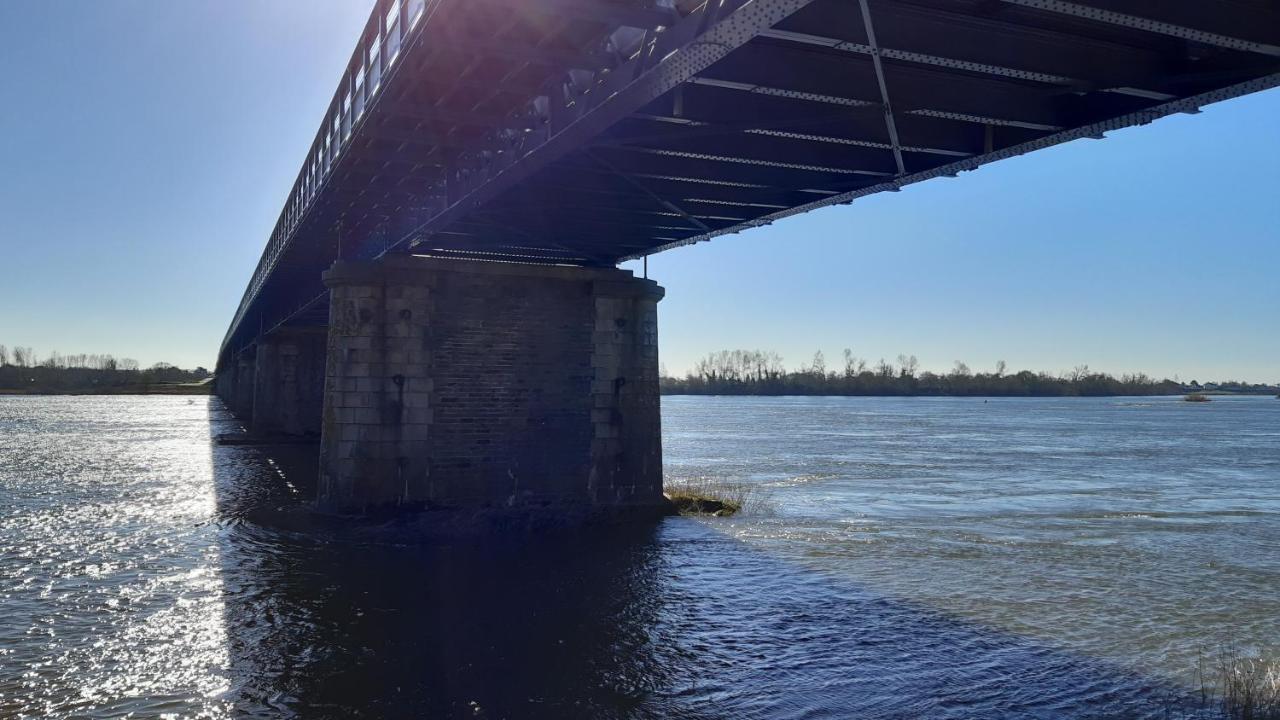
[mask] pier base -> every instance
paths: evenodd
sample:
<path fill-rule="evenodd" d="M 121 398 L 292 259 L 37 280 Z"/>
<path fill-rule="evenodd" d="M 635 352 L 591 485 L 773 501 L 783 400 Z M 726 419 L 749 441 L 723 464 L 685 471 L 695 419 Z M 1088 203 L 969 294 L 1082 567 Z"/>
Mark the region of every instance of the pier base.
<path fill-rule="evenodd" d="M 319 435 L 321 431 L 326 365 L 327 332 L 324 327 L 312 328 L 282 328 L 260 338 L 257 343 L 254 373 L 254 396 L 251 427 L 255 433 L 265 435 Z"/>
<path fill-rule="evenodd" d="M 656 307 L 664 291 L 655 283 L 620 270 L 395 256 L 374 262 L 340 262 L 324 275 L 331 299 L 319 490 L 320 506 L 339 512 L 360 512 L 387 506 L 473 508 L 566 505 L 585 507 L 647 506 L 661 504 L 662 480 Z"/>
<path fill-rule="evenodd" d="M 255 388 L 255 355 L 250 352 L 242 352 L 235 361 L 235 375 L 233 392 L 230 404 L 232 410 L 238 418 L 246 421 L 251 419 L 253 415 Z"/>

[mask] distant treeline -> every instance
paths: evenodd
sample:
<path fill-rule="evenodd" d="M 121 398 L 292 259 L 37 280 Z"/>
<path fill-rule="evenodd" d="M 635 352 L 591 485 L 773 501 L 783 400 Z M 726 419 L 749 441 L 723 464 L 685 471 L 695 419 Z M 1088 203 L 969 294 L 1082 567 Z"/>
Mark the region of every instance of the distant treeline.
<path fill-rule="evenodd" d="M 900 355 L 896 364 L 882 360 L 872 365 L 845 349 L 842 366 L 830 370 L 822 353 L 818 351 L 809 366 L 793 370 L 784 369 L 781 357 L 776 352 L 737 350 L 715 352 L 703 358 L 685 378 L 668 377 L 662 372 L 661 389 L 664 394 L 722 395 L 837 395 L 862 396 L 1068 396 L 1174 395 L 1203 390 L 1268 394 L 1280 393 L 1280 387 L 1239 383 L 1182 383 L 1166 379 L 1158 380 L 1141 373 L 1118 377 L 1093 371 L 1086 364 L 1061 375 L 1027 371 L 1009 373 L 1003 360 L 989 373 L 976 373 L 960 361 L 946 375 L 920 370 L 917 357 Z"/>
<path fill-rule="evenodd" d="M 8 347 L 0 344 L 0 392 L 19 393 L 123 393 L 179 391 L 178 386 L 206 379 L 211 375 L 206 369 L 185 370 L 163 362 L 142 370 L 136 360 L 101 354 L 64 355 L 54 352 L 42 358 L 31 347 Z"/>

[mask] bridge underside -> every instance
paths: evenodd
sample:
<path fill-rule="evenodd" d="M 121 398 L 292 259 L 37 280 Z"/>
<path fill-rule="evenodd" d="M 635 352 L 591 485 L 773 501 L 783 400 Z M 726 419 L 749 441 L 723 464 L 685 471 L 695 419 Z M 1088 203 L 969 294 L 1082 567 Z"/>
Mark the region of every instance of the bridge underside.
<path fill-rule="evenodd" d="M 344 113 L 348 90 L 340 90 L 228 336 L 226 349 L 246 346 L 262 327 L 272 327 L 324 292 L 319 274 L 339 257 L 367 258 L 412 248 L 444 255 L 602 265 L 761 225 L 791 214 L 944 175 L 1075 138 L 1090 137 L 1280 83 L 1280 18 L 1268 0 L 1192 1 L 1093 0 L 1088 4 L 1041 0 L 867 0 L 734 0 L 674 3 L 673 9 L 602 0 L 445 0 L 428 4 L 373 94 Z"/>
<path fill-rule="evenodd" d="M 287 327 L 329 325 L 331 298 L 320 276 L 332 263 L 414 253 L 446 258 L 607 268 L 625 260 L 771 223 L 782 218 L 1080 138 L 1087 138 L 1280 84 L 1280 11 L 1271 0 L 1087 0 L 379 0 L 225 340 L 219 366 L 226 375 L 262 336 Z"/>

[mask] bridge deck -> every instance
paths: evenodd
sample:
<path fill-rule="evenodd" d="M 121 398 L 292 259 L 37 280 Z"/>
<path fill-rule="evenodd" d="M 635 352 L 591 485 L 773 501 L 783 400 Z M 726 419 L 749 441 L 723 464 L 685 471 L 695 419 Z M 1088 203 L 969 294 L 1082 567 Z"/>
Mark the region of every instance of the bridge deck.
<path fill-rule="evenodd" d="M 223 344 L 224 355 L 308 307 L 322 323 L 320 272 L 337 258 L 410 251 L 467 257 L 604 265 L 764 224 L 777 219 L 1081 137 L 1087 137 L 1280 84 L 1280 6 L 1269 0 L 1087 0 L 379 0 Z"/>

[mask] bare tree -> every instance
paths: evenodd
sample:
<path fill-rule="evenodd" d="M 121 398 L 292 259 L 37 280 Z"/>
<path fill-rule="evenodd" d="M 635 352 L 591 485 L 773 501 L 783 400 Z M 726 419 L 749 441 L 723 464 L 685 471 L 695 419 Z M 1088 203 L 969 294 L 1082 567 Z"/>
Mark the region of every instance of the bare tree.
<path fill-rule="evenodd" d="M 881 358 L 875 367 L 875 373 L 879 376 L 885 378 L 893 377 L 894 371 L 894 366 Z"/>
<path fill-rule="evenodd" d="M 846 348 L 844 351 L 844 377 L 850 379 L 854 378 L 866 370 L 867 364 L 866 360 L 853 355 L 851 349 Z"/>
<path fill-rule="evenodd" d="M 0 344 L 0 367 L 8 365 L 9 354 L 8 353 L 8 348 L 4 345 Z"/>
<path fill-rule="evenodd" d="M 913 355 L 909 356 L 901 354 L 897 357 L 900 368 L 900 376 L 904 378 L 914 378 L 918 372 L 919 368 L 919 363 L 917 357 Z"/>
<path fill-rule="evenodd" d="M 708 355 L 697 362 L 691 375 L 710 382 L 725 381 L 733 383 L 759 381 L 778 377 L 783 374 L 781 357 L 772 352 L 737 350 L 722 350 Z"/>
<path fill-rule="evenodd" d="M 813 358 L 810 370 L 811 374 L 818 378 L 822 378 L 826 376 L 826 366 L 824 354 L 820 349 L 815 354 Z"/>
<path fill-rule="evenodd" d="M 117 362 L 117 366 L 119 370 L 128 371 L 134 371 L 138 370 L 140 366 L 139 363 L 136 359 L 128 358 L 123 358 Z"/>
<path fill-rule="evenodd" d="M 999 360 L 996 365 L 995 373 L 996 377 L 1002 377 L 1007 369 L 1007 363 L 1003 360 Z"/>
<path fill-rule="evenodd" d="M 971 373 L 970 367 L 964 362 L 957 360 L 954 365 L 952 375 L 956 377 L 969 377 Z"/>

